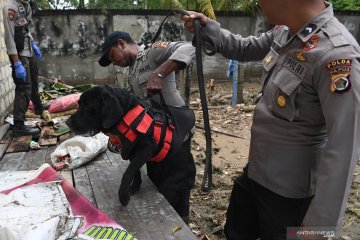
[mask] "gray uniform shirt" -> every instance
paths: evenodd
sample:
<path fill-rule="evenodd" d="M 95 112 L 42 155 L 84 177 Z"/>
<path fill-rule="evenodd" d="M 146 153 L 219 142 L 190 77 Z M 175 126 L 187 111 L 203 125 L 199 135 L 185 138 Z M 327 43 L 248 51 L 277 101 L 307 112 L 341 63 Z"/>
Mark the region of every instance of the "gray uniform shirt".
<path fill-rule="evenodd" d="M 15 39 L 15 26 L 22 26 L 28 24 L 30 29 L 32 18 L 32 11 L 31 7 L 29 3 L 23 3 L 19 0 L 8 0 L 3 8 L 4 24 L 5 38 L 5 42 L 7 49 L 7 55 L 16 55 L 28 57 L 32 57 L 32 51 L 31 44 L 32 38 L 30 30 L 25 35 L 24 48 L 19 54 L 16 48 Z"/>
<path fill-rule="evenodd" d="M 210 20 L 202 30 L 202 38 L 207 48 L 222 53 L 225 57 L 242 61 L 263 61 L 263 95 L 255 109 L 252 128 L 249 158 L 249 177 L 261 185 L 282 196 L 292 198 L 305 198 L 315 195 L 303 223 L 308 226 L 336 227 L 340 228 L 355 165 L 359 157 L 360 135 L 360 49 L 358 43 L 346 29 L 334 16 L 331 4 L 326 3 L 327 8 L 320 14 L 312 19 L 298 33 L 291 33 L 287 27 L 279 26 L 257 37 L 252 36 L 244 38 L 221 28 L 218 23 Z"/>
<path fill-rule="evenodd" d="M 174 60 L 185 63 L 187 65 L 191 63 L 195 50 L 191 43 L 181 42 L 157 42 L 147 49 L 146 50 L 144 45 L 139 47 L 137 58 L 134 64 L 129 69 L 129 78 L 128 80 L 130 88 L 137 96 L 143 98 L 147 96 L 146 84 L 152 72 L 168 59 Z M 178 91 L 176 85 L 175 72 L 171 72 L 163 81 L 163 87 L 162 92 L 165 102 L 169 106 L 183 106 L 185 104 Z"/>

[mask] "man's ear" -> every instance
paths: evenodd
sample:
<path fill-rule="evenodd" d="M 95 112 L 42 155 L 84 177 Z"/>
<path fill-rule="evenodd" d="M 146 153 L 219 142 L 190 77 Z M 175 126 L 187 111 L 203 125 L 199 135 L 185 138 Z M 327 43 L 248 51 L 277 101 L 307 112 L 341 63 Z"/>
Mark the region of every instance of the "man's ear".
<path fill-rule="evenodd" d="M 121 47 L 119 48 L 124 49 L 126 45 L 126 42 L 122 39 L 118 39 L 117 42 L 118 47 Z"/>
<path fill-rule="evenodd" d="M 108 129 L 115 125 L 116 124 L 123 118 L 124 112 L 124 111 L 117 98 L 109 93 L 108 91 L 106 94 L 103 94 L 101 101 L 102 106 L 101 107 L 102 128 L 104 129 Z"/>

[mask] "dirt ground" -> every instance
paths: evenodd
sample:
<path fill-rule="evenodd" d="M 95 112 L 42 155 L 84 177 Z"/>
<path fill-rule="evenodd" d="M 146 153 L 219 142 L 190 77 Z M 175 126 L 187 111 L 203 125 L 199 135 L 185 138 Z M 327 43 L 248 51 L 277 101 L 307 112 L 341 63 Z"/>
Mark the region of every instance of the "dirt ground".
<path fill-rule="evenodd" d="M 240 104 L 235 107 L 231 107 L 231 82 L 224 83 L 216 83 L 214 88 L 210 93 L 210 88 L 207 88 L 208 94 L 210 101 L 209 107 L 210 123 L 212 129 L 213 149 L 213 187 L 211 191 L 207 193 L 200 190 L 200 186 L 204 171 L 205 147 L 205 140 L 202 128 L 202 113 L 199 106 L 198 93 L 195 86 L 191 97 L 191 106 L 195 110 L 197 119 L 197 129 L 192 144 L 192 152 L 195 159 L 197 168 L 196 185 L 192 192 L 190 206 L 190 227 L 198 238 L 202 240 L 208 239 L 215 240 L 225 239 L 223 232 L 223 227 L 225 223 L 226 212 L 234 179 L 242 172 L 242 168 L 246 164 L 248 156 L 250 136 L 250 129 L 252 121 L 254 102 L 257 94 L 260 90 L 260 85 L 256 83 L 245 83 L 244 88 L 244 104 Z M 357 171 L 355 171 L 353 183 L 343 224 L 343 231 L 340 239 L 349 240 L 360 240 L 360 165 L 358 161 Z"/>

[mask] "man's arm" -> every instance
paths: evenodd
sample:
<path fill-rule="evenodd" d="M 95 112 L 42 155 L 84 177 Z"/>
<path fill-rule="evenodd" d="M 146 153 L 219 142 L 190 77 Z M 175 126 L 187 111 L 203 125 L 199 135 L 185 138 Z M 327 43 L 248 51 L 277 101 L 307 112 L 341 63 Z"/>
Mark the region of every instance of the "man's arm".
<path fill-rule="evenodd" d="M 152 53 L 154 57 L 155 56 L 154 60 L 159 66 L 153 71 L 148 80 L 147 85 L 148 92 L 151 94 L 155 94 L 161 91 L 163 83 L 168 75 L 174 71 L 183 69 L 190 64 L 195 53 L 195 49 L 190 43 L 178 42 L 171 42 L 173 43 L 156 43 L 154 45 L 152 51 L 155 51 Z M 160 45 L 156 48 L 156 44 Z"/>
<path fill-rule="evenodd" d="M 207 49 L 221 53 L 224 57 L 240 61 L 260 61 L 267 55 L 270 50 L 273 38 L 273 29 L 256 37 L 254 36 L 244 37 L 234 34 L 227 30 L 221 28 L 220 23 L 207 18 L 202 13 L 188 12 L 192 15 L 188 16 L 183 15 L 181 20 L 185 21 L 185 28 L 192 32 L 194 31 L 194 25 L 193 23 L 194 19 L 199 19 L 201 26 L 201 34 L 203 45 Z"/>
<path fill-rule="evenodd" d="M 7 48 L 7 54 L 10 55 L 11 60 L 14 62 L 19 60 L 18 57 L 18 53 L 16 47 L 14 35 L 15 31 L 15 22 L 17 11 L 14 7 L 4 6 L 3 10 L 4 22 L 5 43 Z"/>
<path fill-rule="evenodd" d="M 318 67 L 314 80 L 317 87 L 322 108 L 325 119 L 328 136 L 328 140 L 323 150 L 317 169 L 317 178 L 315 195 L 304 220 L 305 227 L 327 227 L 336 228 L 337 232 L 340 230 L 342 219 L 346 206 L 348 195 L 352 180 L 352 176 L 357 162 L 359 158 L 360 133 L 360 52 L 352 45 L 346 45 L 333 49 L 329 53 L 324 53 L 324 57 L 320 59 Z"/>

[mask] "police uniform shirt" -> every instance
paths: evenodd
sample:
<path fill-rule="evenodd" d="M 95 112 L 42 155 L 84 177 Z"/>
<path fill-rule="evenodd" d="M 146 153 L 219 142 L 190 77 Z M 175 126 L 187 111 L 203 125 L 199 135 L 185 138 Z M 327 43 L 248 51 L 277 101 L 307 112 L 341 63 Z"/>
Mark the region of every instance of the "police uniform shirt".
<path fill-rule="evenodd" d="M 145 98 L 147 95 L 146 84 L 152 73 L 164 62 L 169 59 L 181 62 L 187 65 L 190 64 L 194 55 L 195 51 L 194 47 L 189 43 L 181 42 L 156 42 L 146 49 L 143 45 L 139 47 L 137 58 L 134 64 L 129 69 L 129 78 L 128 80 L 130 88 L 138 97 Z M 176 85 L 175 72 L 171 72 L 163 81 L 162 94 L 167 105 L 172 106 L 183 106 L 185 104 L 178 91 Z"/>
<path fill-rule="evenodd" d="M 31 42 L 32 38 L 30 31 L 25 32 L 24 49 L 20 52 L 17 51 L 15 41 L 15 27 L 18 26 L 31 25 L 32 17 L 32 12 L 31 7 L 29 3 L 23 3 L 19 0 L 8 0 L 3 8 L 4 24 L 5 38 L 5 42 L 7 49 L 7 55 L 16 55 L 28 57 L 32 56 Z"/>
<path fill-rule="evenodd" d="M 249 177 L 279 195 L 290 198 L 305 198 L 315 195 L 303 223 L 308 226 L 341 227 L 341 220 L 345 209 L 354 169 L 359 158 L 360 134 L 360 47 L 354 38 L 334 16 L 331 4 L 326 3 L 326 9 L 303 26 L 299 32 L 292 34 L 286 26 L 279 26 L 257 37 L 252 36 L 244 38 L 220 28 L 220 24 L 209 19 L 207 25 L 202 28 L 202 39 L 206 47 L 221 53 L 227 58 L 242 61 L 263 61 L 263 95 L 256 107 L 254 113 L 249 158 Z"/>

